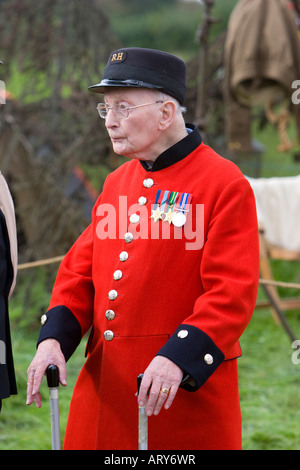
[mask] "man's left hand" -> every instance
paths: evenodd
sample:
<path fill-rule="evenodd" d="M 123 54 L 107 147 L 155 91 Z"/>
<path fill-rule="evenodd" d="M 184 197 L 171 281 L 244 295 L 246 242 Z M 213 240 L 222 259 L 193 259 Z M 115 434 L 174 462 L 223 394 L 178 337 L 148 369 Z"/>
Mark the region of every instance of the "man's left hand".
<path fill-rule="evenodd" d="M 148 402 L 146 408 L 146 412 L 148 416 L 154 415 L 158 415 L 163 405 L 165 409 L 169 409 L 175 397 L 183 376 L 183 372 L 177 365 L 167 358 L 162 356 L 156 356 L 149 365 L 145 371 L 141 383 L 138 398 L 138 402 L 140 406 L 144 406 L 147 400 L 147 392 L 149 392 Z"/>

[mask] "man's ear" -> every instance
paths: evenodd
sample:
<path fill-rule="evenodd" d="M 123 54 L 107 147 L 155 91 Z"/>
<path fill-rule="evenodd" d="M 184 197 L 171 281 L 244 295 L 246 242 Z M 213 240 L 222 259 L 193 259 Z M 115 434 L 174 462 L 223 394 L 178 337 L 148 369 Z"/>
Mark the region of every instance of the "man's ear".
<path fill-rule="evenodd" d="M 176 104 L 171 101 L 167 101 L 162 104 L 160 111 L 161 113 L 161 118 L 159 123 L 160 125 L 160 130 L 166 130 L 172 123 L 174 119 L 176 112 Z"/>

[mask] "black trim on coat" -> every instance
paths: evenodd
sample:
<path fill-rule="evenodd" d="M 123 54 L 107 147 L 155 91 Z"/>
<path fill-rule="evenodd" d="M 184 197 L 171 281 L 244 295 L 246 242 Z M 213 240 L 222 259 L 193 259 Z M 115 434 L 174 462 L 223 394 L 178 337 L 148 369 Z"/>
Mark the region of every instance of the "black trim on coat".
<path fill-rule="evenodd" d="M 139 160 L 144 169 L 148 172 L 154 172 L 162 170 L 171 166 L 176 163 L 180 161 L 189 155 L 202 143 L 202 139 L 200 133 L 198 129 L 195 125 L 191 124 L 185 124 L 188 131 L 188 135 L 171 147 L 169 148 L 157 157 L 152 166 L 151 166 L 145 161 Z"/>
<path fill-rule="evenodd" d="M 61 305 L 51 308 L 46 314 L 45 318 L 46 322 L 42 325 L 37 343 L 37 347 L 43 341 L 50 338 L 55 339 L 60 343 L 61 349 L 66 361 L 70 358 L 81 341 L 82 333 L 80 324 L 70 309 L 65 306 Z"/>
<path fill-rule="evenodd" d="M 225 356 L 206 333 L 194 326 L 186 324 L 181 324 L 167 342 L 156 355 L 158 355 L 166 357 L 179 366 L 189 377 L 186 377 L 184 382 L 180 386 L 188 391 L 197 391 L 207 380 L 224 360 Z"/>

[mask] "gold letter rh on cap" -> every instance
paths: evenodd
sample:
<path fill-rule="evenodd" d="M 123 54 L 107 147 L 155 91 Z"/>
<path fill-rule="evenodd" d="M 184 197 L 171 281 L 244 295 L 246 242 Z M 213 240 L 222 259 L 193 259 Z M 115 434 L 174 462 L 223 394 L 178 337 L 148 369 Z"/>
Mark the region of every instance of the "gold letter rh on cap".
<path fill-rule="evenodd" d="M 119 61 L 123 60 L 123 51 L 122 53 L 114 54 L 113 55 L 111 61 L 111 62 L 115 61 Z"/>

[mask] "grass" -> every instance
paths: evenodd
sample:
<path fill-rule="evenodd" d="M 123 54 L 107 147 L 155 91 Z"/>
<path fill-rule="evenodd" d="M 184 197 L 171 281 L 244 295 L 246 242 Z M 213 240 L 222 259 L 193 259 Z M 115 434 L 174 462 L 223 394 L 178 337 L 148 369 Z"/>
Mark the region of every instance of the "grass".
<path fill-rule="evenodd" d="M 293 364 L 292 357 L 294 350 L 291 346 L 291 341 L 282 328 L 275 323 L 269 310 L 256 310 L 250 323 L 241 340 L 243 355 L 239 361 L 240 379 L 240 393 L 243 421 L 243 449 L 248 450 L 300 450 L 300 429 L 299 425 L 300 415 L 299 403 L 300 393 L 300 364 Z M 296 335 L 300 338 L 299 313 L 291 312 L 288 317 L 290 323 L 293 327 Z"/>
<path fill-rule="evenodd" d="M 34 404 L 30 406 L 26 406 L 27 369 L 35 353 L 35 344 L 38 332 L 27 334 L 18 331 L 13 334 L 14 357 L 18 388 L 18 395 L 10 397 L 2 402 L 2 411 L 0 415 L 0 450 L 51 450 L 51 444 L 50 411 L 49 404 L 49 390 L 47 386 L 46 379 L 44 379 L 41 387 L 42 403 L 42 407 L 38 410 Z M 61 434 L 62 440 L 64 434 L 72 392 L 79 371 L 84 361 L 83 350 L 84 346 L 83 342 L 68 363 L 68 386 L 59 388 L 61 429 Z"/>

